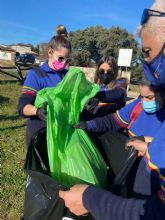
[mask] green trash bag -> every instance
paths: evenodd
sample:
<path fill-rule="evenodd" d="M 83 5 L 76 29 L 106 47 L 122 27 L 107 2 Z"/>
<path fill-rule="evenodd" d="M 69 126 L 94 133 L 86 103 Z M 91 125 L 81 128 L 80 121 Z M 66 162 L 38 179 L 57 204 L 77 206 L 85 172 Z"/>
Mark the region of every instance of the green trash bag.
<path fill-rule="evenodd" d="M 81 129 L 76 129 L 72 127 L 79 122 L 79 116 L 83 109 L 86 102 L 99 91 L 99 86 L 86 80 L 85 75 L 81 70 L 74 68 L 69 70 L 63 80 L 54 88 L 46 88 L 38 92 L 35 103 L 37 108 L 42 106 L 44 102 L 48 102 L 47 109 L 47 140 L 49 164 L 52 177 L 67 187 L 71 186 L 78 183 L 88 183 L 105 188 L 106 186 L 107 170 L 106 165 L 100 153 L 95 146 L 86 133 L 86 132 Z"/>

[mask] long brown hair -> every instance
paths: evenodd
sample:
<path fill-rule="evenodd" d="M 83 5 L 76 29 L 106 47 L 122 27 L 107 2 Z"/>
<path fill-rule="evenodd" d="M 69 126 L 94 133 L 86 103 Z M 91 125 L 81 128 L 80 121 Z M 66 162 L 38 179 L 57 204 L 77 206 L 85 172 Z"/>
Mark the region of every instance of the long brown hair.
<path fill-rule="evenodd" d="M 94 82 L 98 84 L 100 84 L 100 80 L 98 76 L 99 72 L 99 70 L 100 66 L 104 63 L 106 63 L 111 67 L 112 75 L 113 73 L 112 81 L 108 84 L 108 88 L 110 89 L 114 88 L 115 84 L 118 74 L 118 68 L 115 58 L 111 56 L 103 56 L 99 61 L 97 65 L 97 68 L 96 69 Z"/>

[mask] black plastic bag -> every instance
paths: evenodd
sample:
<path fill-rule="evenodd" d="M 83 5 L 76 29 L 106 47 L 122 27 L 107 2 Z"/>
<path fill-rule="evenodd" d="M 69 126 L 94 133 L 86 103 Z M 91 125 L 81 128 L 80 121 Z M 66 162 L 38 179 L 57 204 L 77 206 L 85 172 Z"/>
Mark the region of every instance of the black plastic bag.
<path fill-rule="evenodd" d="M 61 220 L 66 211 L 63 200 L 58 197 L 58 193 L 59 189 L 64 189 L 64 187 L 58 183 L 53 180 L 49 175 L 49 166 L 47 153 L 46 136 L 46 129 L 42 129 L 35 135 L 34 135 L 29 146 L 26 158 L 24 167 L 25 171 L 28 175 L 27 179 L 25 195 L 24 214 L 24 220 Z"/>
<path fill-rule="evenodd" d="M 135 149 L 131 148 L 127 149 L 125 148 L 126 144 L 126 142 L 130 139 L 127 134 L 127 132 L 120 131 L 110 131 L 103 134 L 98 135 L 98 136 L 91 134 L 90 135 L 95 144 L 99 149 L 101 153 L 109 168 L 108 174 L 109 186 L 109 190 L 115 194 L 128 198 L 132 196 L 134 183 L 135 178 L 137 169 L 141 158 L 137 158 L 137 153 Z"/>
<path fill-rule="evenodd" d="M 46 128 L 42 128 L 38 133 L 33 136 L 27 152 L 24 168 L 25 171 L 28 175 L 27 179 L 25 195 L 24 210 L 24 220 L 62 220 L 63 217 L 66 216 L 70 217 L 70 219 L 81 220 L 94 220 L 91 215 L 86 216 L 78 217 L 69 212 L 65 207 L 63 200 L 59 198 L 58 193 L 59 195 L 59 190 L 68 190 L 65 187 L 51 178 L 50 173 L 47 151 L 46 136 Z"/>

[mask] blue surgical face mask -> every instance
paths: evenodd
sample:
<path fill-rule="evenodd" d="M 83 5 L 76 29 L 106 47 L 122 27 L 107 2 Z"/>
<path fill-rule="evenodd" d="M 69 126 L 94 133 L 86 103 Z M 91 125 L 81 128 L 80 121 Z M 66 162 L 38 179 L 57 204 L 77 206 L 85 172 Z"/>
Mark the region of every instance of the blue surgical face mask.
<path fill-rule="evenodd" d="M 163 51 L 165 47 L 165 42 L 160 52 L 154 59 L 152 62 L 148 63 L 145 61 L 143 61 L 143 67 L 146 78 L 150 81 L 152 85 L 156 87 L 160 87 L 164 88 L 165 84 L 165 53 L 164 55 Z"/>
<path fill-rule="evenodd" d="M 160 109 L 160 101 L 142 101 L 142 105 L 143 109 L 146 113 L 154 113 Z"/>

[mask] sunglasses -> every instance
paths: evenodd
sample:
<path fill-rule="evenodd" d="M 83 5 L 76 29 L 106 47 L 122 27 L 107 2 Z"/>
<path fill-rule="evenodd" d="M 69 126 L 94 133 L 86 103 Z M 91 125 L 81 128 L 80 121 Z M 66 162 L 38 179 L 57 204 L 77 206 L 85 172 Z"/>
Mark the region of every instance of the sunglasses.
<path fill-rule="evenodd" d="M 100 69 L 99 72 L 99 74 L 102 74 L 100 75 L 105 74 L 112 74 L 112 71 L 110 70 L 104 71 L 106 70 Z"/>
<path fill-rule="evenodd" d="M 68 57 L 68 58 L 61 56 L 56 55 L 56 51 L 52 49 L 52 53 L 55 54 L 56 59 L 60 62 L 63 62 L 70 63 L 72 59 Z"/>
<path fill-rule="evenodd" d="M 141 25 L 145 24 L 148 20 L 150 16 L 165 17 L 165 12 L 162 12 L 154 10 L 148 9 L 144 9 L 141 19 Z"/>
<path fill-rule="evenodd" d="M 61 57 L 58 57 L 58 61 L 61 62 L 63 62 L 70 63 L 72 59 L 71 58 L 67 58 L 63 57 L 59 56 Z"/>

